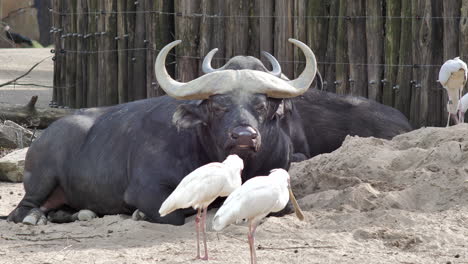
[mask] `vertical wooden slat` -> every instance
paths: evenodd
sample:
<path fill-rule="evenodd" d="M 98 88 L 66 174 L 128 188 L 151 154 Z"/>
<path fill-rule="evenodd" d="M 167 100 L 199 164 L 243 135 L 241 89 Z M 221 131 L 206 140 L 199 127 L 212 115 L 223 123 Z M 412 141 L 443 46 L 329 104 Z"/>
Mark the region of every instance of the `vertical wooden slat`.
<path fill-rule="evenodd" d="M 346 42 L 347 36 L 347 24 L 344 18 L 346 14 L 347 8 L 347 0 L 340 0 L 339 9 L 339 17 L 337 27 L 336 52 L 336 63 L 336 78 L 334 82 L 336 94 L 346 94 L 348 91 L 348 66 L 346 63 L 348 62 L 347 41 Z"/>
<path fill-rule="evenodd" d="M 99 15 L 95 14 L 98 10 L 98 5 L 97 1 L 92 0 L 88 0 L 87 3 L 90 14 L 88 16 L 88 27 L 86 36 L 86 40 L 88 49 L 88 59 L 87 82 L 87 96 L 86 101 L 87 107 L 92 107 L 97 106 L 97 98 L 98 76 L 99 71 L 98 62 L 98 55 L 96 52 L 98 49 L 98 43 L 97 41 L 99 37 L 94 33 L 97 33 L 97 26 Z"/>
<path fill-rule="evenodd" d="M 127 83 L 128 101 L 132 101 L 136 99 L 134 83 L 134 68 L 136 59 L 134 56 L 137 51 L 134 51 L 135 27 L 136 26 L 135 21 L 136 15 L 134 12 L 136 11 L 136 7 L 135 2 L 137 1 L 128 0 L 127 2 L 126 15 L 127 33 L 125 37 L 127 40 L 127 46 L 128 50 L 127 54 L 128 62 L 127 77 L 128 81 Z"/>
<path fill-rule="evenodd" d="M 163 13 L 156 13 L 154 18 L 155 22 L 154 28 L 155 44 L 156 53 L 153 55 L 156 55 L 165 45 L 174 40 L 174 16 L 169 14 L 174 12 L 174 2 L 172 1 L 156 0 L 154 10 L 161 11 Z M 175 56 L 168 56 L 166 60 L 166 69 L 171 76 L 174 76 L 175 72 Z M 157 85 L 155 88 L 155 92 L 154 96 L 164 95 L 166 93 Z"/>
<path fill-rule="evenodd" d="M 117 19 L 117 33 L 118 39 L 117 43 L 118 55 L 118 85 L 117 83 L 118 91 L 118 102 L 123 103 L 128 101 L 128 77 L 127 73 L 128 65 L 128 60 L 127 47 L 128 38 L 124 37 L 127 33 L 127 25 L 126 21 L 127 16 L 122 12 L 126 11 L 127 4 L 127 0 L 119 0 L 117 3 L 117 12 L 118 10 Z"/>
<path fill-rule="evenodd" d="M 336 65 L 333 63 L 337 61 L 337 55 L 336 51 L 337 45 L 337 29 L 338 21 L 335 17 L 339 15 L 340 0 L 331 0 L 330 3 L 329 14 L 333 18 L 329 18 L 328 27 L 328 36 L 326 37 L 327 45 L 325 60 L 324 71 L 322 75 L 324 79 L 323 88 L 324 90 L 332 92 L 336 92 L 336 87 L 334 83 L 336 79 L 336 72 L 335 74 Z"/>
<path fill-rule="evenodd" d="M 311 43 L 308 34 L 309 27 L 308 29 L 307 24 L 308 20 L 304 17 L 307 15 L 307 7 L 306 3 L 302 0 L 295 0 L 294 3 L 293 18 L 294 16 L 293 22 L 294 38 L 299 40 L 307 44 Z M 301 74 L 305 66 L 305 58 L 303 52 L 299 49 L 293 49 L 294 55 L 294 72 L 292 77 L 296 77 Z M 321 53 L 319 49 L 315 49 L 311 47 L 318 60 L 320 61 L 319 57 L 320 57 Z M 291 42 L 287 44 L 292 45 Z"/>
<path fill-rule="evenodd" d="M 389 65 L 397 65 L 398 63 L 399 40 L 400 36 L 400 24 L 401 20 L 393 17 L 399 17 L 401 10 L 401 0 L 387 0 L 387 11 L 386 9 L 387 17 L 385 27 L 386 34 L 384 47 L 385 57 L 385 64 L 387 65 L 385 69 L 382 96 L 382 103 L 393 107 L 394 101 L 394 88 L 397 84 L 396 85 L 397 72 L 398 68 Z"/>
<path fill-rule="evenodd" d="M 153 20 L 152 18 L 154 14 L 150 12 L 145 12 L 145 38 L 144 42 L 147 49 L 146 52 L 146 61 L 145 66 L 146 70 L 146 98 L 154 97 L 155 93 L 155 89 L 153 89 L 157 86 L 152 84 L 155 82 L 154 71 L 154 65 L 153 61 L 154 51 L 153 47 L 155 38 L 152 36 L 155 34 L 153 26 Z M 155 1 L 144 1 L 146 11 L 154 10 L 155 6 Z"/>
<path fill-rule="evenodd" d="M 378 101 L 381 101 L 381 94 L 383 71 L 383 55 L 383 43 L 384 38 L 383 31 L 383 20 L 382 16 L 383 10 L 383 0 L 376 0 L 372 1 L 367 1 L 366 16 L 367 14 L 366 25 L 366 33 L 367 55 L 367 62 L 369 65 L 367 66 L 368 84 L 368 98 Z"/>
<path fill-rule="evenodd" d="M 185 82 L 198 77 L 199 60 L 191 57 L 197 57 L 198 53 L 199 31 L 199 27 L 200 19 L 191 15 L 194 13 L 200 13 L 200 1 L 195 1 L 184 0 L 175 3 L 175 12 L 180 14 L 180 16 L 176 16 L 175 21 L 176 39 L 181 39 L 182 43 L 177 47 L 177 75 L 178 79 Z"/>
<path fill-rule="evenodd" d="M 97 102 L 98 106 L 102 106 L 106 105 L 106 70 L 107 70 L 105 44 L 106 46 L 105 36 L 106 32 L 105 25 L 106 14 L 102 14 L 102 11 L 105 10 L 105 1 L 98 1 L 98 12 L 101 12 L 98 16 L 97 25 L 97 34 L 95 37 L 97 41 L 98 47 L 98 67 L 100 72 L 97 77 Z"/>
<path fill-rule="evenodd" d="M 254 0 L 252 8 L 253 12 L 257 17 L 253 17 L 250 21 L 251 25 L 252 35 L 250 38 L 250 45 L 249 53 L 253 55 L 258 57 L 263 63 L 266 67 L 270 68 L 270 64 L 266 59 L 261 56 L 261 51 L 265 51 L 271 53 L 269 54 L 274 54 L 273 40 L 274 18 L 273 19 L 274 11 L 274 2 L 270 0 Z"/>
<path fill-rule="evenodd" d="M 431 15 L 432 11 L 430 2 L 423 0 L 412 1 L 412 6 L 413 16 L 418 17 L 418 19 L 413 19 L 412 29 L 413 33 L 413 62 L 421 64 L 431 64 L 431 59 L 430 55 L 431 51 L 431 37 L 432 33 L 431 20 Z M 412 90 L 412 96 L 410 118 L 413 127 L 420 127 L 426 124 L 428 109 L 428 93 L 429 85 L 428 81 L 429 72 L 426 68 L 418 67 L 414 67 L 413 70 L 414 82 Z"/>
<path fill-rule="evenodd" d="M 459 39 L 459 53 L 462 60 L 467 61 L 468 61 L 468 1 L 462 1 L 461 3 L 461 7 L 460 14 L 461 18 L 459 22 L 459 32 L 460 30 Z M 464 93 L 468 92 L 468 86 L 465 86 L 464 91 Z"/>
<path fill-rule="evenodd" d="M 357 96 L 367 96 L 367 69 L 365 65 L 367 57 L 366 48 L 365 44 L 359 45 L 355 45 L 360 42 L 366 43 L 365 39 L 366 37 L 366 22 L 363 16 L 365 16 L 365 0 L 357 0 L 348 2 L 348 10 L 347 14 L 352 17 L 356 17 L 348 20 L 348 46 L 348 50 L 350 66 L 349 82 L 350 88 L 350 94 Z"/>
<path fill-rule="evenodd" d="M 67 22 L 65 42 L 65 48 L 70 52 L 65 53 L 67 57 L 66 68 L 66 87 L 67 85 L 66 93 L 66 97 L 64 101 L 65 106 L 71 107 L 75 107 L 75 93 L 76 85 L 75 87 L 76 67 L 76 46 L 75 37 L 72 35 L 77 32 L 75 32 L 75 27 L 76 25 L 74 21 L 75 17 L 74 13 L 76 12 L 76 0 L 72 0 L 67 2 L 67 13 L 70 13 L 67 17 Z"/>
<path fill-rule="evenodd" d="M 307 19 L 296 24 L 298 28 L 303 24 L 307 25 L 307 43 L 312 50 L 315 54 L 318 61 L 322 62 L 326 60 L 327 43 L 328 35 L 328 24 L 329 20 L 324 17 L 329 13 L 329 6 L 326 1 L 318 0 L 314 0 L 305 2 L 301 0 L 295 4 L 300 4 L 295 7 L 297 11 L 306 10 Z M 319 68 L 322 73 L 324 73 L 325 65 L 319 64 Z M 295 72 L 300 74 L 300 68 Z"/>
<path fill-rule="evenodd" d="M 439 65 L 440 64 L 449 59 L 462 55 L 460 51 L 463 46 L 459 46 L 460 40 L 468 41 L 468 37 L 463 34 L 460 34 L 460 31 L 464 29 L 464 25 L 458 17 L 460 17 L 461 13 L 462 4 L 460 0 L 454 0 L 452 1 L 443 1 L 443 16 L 448 18 L 443 20 L 443 61 L 439 61 Z M 443 101 L 447 103 L 447 95 L 445 92 L 443 95 Z M 468 59 L 468 56 L 465 56 L 465 59 Z M 468 44 L 461 44 L 464 45 L 468 45 Z"/>
<path fill-rule="evenodd" d="M 401 20 L 401 29 L 399 51 L 399 65 L 412 65 L 412 31 L 411 27 L 412 23 L 412 19 L 410 17 L 412 16 L 411 7 L 411 1 L 402 1 L 401 12 L 401 17 L 407 17 Z M 411 67 L 403 66 L 398 67 L 397 82 L 397 88 L 395 92 L 395 107 L 399 110 L 408 118 L 410 117 L 411 97 L 411 86 L 412 71 Z"/>
<path fill-rule="evenodd" d="M 135 28 L 135 32 L 134 47 L 135 49 L 133 57 L 133 85 L 135 100 L 146 98 L 146 52 L 145 48 L 146 44 L 144 41 L 146 36 L 145 27 L 145 4 L 143 3 L 147 1 L 137 1 L 136 7 Z"/>
<path fill-rule="evenodd" d="M 444 92 L 437 80 L 438 80 L 439 67 L 426 67 L 425 86 L 427 86 L 428 99 L 427 116 L 425 123 L 426 125 L 435 126 L 441 125 L 445 122 L 441 121 L 446 119 L 445 106 L 447 101 L 444 97 Z M 430 45 L 427 54 L 430 58 L 426 59 L 431 65 L 440 64 L 446 54 L 454 54 L 445 50 L 453 48 L 458 49 L 458 39 L 449 46 L 446 46 L 444 28 L 445 30 L 445 21 L 441 19 L 431 19 L 432 34 L 430 36 Z M 456 20 L 452 25 L 458 27 L 459 23 L 458 18 L 460 5 L 452 7 L 454 10 L 449 16 L 445 15 L 445 6 L 444 8 L 445 1 L 432 0 L 431 15 L 432 18 L 437 17 L 450 17 L 450 20 Z M 444 41 L 439 41 L 440 39 L 444 39 Z M 452 37 L 457 38 L 457 35 Z M 456 1 L 450 1 L 455 3 Z"/>
<path fill-rule="evenodd" d="M 249 1 L 245 0 L 241 0 L 237 1 L 228 1 L 227 6 L 227 13 L 231 17 L 227 18 L 226 27 L 226 32 L 225 36 L 226 40 L 226 50 L 225 54 L 227 58 L 230 58 L 239 55 L 247 55 L 249 42 L 249 20 L 248 16 L 250 10 Z"/>
<path fill-rule="evenodd" d="M 275 57 L 281 62 L 282 68 L 282 72 L 289 78 L 293 78 L 294 74 L 294 65 L 293 61 L 294 57 L 294 47 L 288 40 L 294 33 L 293 27 L 294 23 L 292 17 L 293 12 L 294 10 L 293 1 L 283 0 L 275 0 L 275 26 L 274 43 Z"/>
<path fill-rule="evenodd" d="M 83 3 L 86 1 L 77 1 L 76 13 L 80 14 L 76 16 L 75 24 L 76 22 L 76 29 L 77 37 L 75 37 L 77 54 L 76 61 L 76 76 L 75 87 L 76 85 L 75 94 L 76 101 L 73 107 L 76 108 L 80 108 L 84 107 L 83 99 L 83 87 L 84 81 L 82 68 L 84 63 L 84 57 L 83 52 L 84 54 L 83 38 L 82 38 L 84 30 L 85 23 L 84 22 L 85 17 Z"/>
<path fill-rule="evenodd" d="M 60 12 L 59 6 L 59 0 L 52 0 L 51 2 L 53 13 L 51 14 L 52 18 L 52 24 L 54 29 L 53 36 L 53 41 L 55 48 L 54 61 L 53 84 L 53 94 L 52 101 L 57 103 L 58 99 L 58 91 L 61 87 L 60 78 L 60 67 L 62 63 L 61 61 L 60 46 L 60 34 L 58 31 L 61 26 L 61 16 L 56 12 Z"/>
<path fill-rule="evenodd" d="M 117 41 L 115 38 L 117 35 L 117 0 L 105 0 L 105 4 L 104 9 L 106 13 L 104 22 L 105 24 L 104 26 L 106 34 L 103 37 L 105 53 L 104 54 L 104 58 L 106 62 L 105 79 L 106 79 L 105 84 L 105 99 L 104 101 L 106 105 L 118 104 L 118 52 L 116 52 L 117 48 Z"/>

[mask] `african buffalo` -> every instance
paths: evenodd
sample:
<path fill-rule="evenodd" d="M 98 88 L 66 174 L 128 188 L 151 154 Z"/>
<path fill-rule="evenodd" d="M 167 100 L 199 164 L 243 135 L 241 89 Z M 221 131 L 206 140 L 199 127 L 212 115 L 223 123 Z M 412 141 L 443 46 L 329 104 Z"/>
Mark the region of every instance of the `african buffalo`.
<path fill-rule="evenodd" d="M 21 223 L 25 217 L 33 218 L 32 224 L 41 222 L 47 212 L 65 205 L 75 210 L 89 209 L 100 215 L 121 213 L 130 214 L 137 209 L 145 214 L 148 221 L 178 225 L 184 223 L 186 215 L 193 214 L 193 210 L 178 210 L 162 218 L 157 212 L 162 203 L 176 187 L 183 177 L 195 169 L 210 162 L 223 160 L 230 154 L 237 154 L 244 160 L 243 181 L 257 175 L 267 175 L 272 168 L 288 169 L 292 160 L 298 160 L 339 147 L 347 133 L 366 136 L 390 137 L 405 131 L 409 126 L 406 118 L 387 107 L 366 100 L 340 97 L 309 88 L 316 75 L 317 64 L 313 52 L 304 43 L 290 39 L 292 43 L 301 49 L 306 59 L 306 67 L 299 77 L 293 80 L 281 78 L 281 68 L 273 56 L 266 54 L 274 69 L 269 72 L 257 58 L 238 56 L 233 58 L 220 69 L 213 69 L 210 62 L 216 50 L 211 51 L 205 58 L 203 65 L 204 75 L 187 83 L 178 82 L 170 77 L 164 67 L 167 53 L 181 41 L 175 41 L 164 47 L 158 55 L 155 65 L 156 79 L 169 96 L 147 99 L 109 107 L 87 109 L 54 122 L 31 146 L 26 157 L 24 179 L 25 195 L 15 210 L 10 213 L 8 220 Z M 368 109 L 372 113 L 363 113 L 354 109 Z"/>
<path fill-rule="evenodd" d="M 306 92 L 315 77 L 317 65 L 313 52 L 304 44 L 296 40 L 289 40 L 303 51 L 307 61 L 305 69 L 297 79 L 285 80 L 278 78 L 279 71 L 268 72 L 259 60 L 251 57 L 235 57 L 221 70 L 215 70 L 187 83 L 177 82 L 169 76 L 165 68 L 165 59 L 169 51 L 181 41 L 174 41 L 162 49 L 157 58 L 155 68 L 157 81 L 169 96 L 147 99 L 109 107 L 84 110 L 54 122 L 31 146 L 26 156 L 24 179 L 25 195 L 17 207 L 8 217 L 9 221 L 20 222 L 27 216 L 34 218 L 33 224 L 41 221 L 49 210 L 65 205 L 77 210 L 89 209 L 100 215 L 122 213 L 131 214 L 136 208 L 144 213 L 150 221 L 177 225 L 184 224 L 185 211 L 179 210 L 161 218 L 158 211 L 162 203 L 176 187 L 183 177 L 198 167 L 213 161 L 222 161 L 230 154 L 236 153 L 244 160 L 243 181 L 257 175 L 266 175 L 273 168 L 288 169 L 293 146 L 289 135 L 281 127 L 286 122 L 282 102 Z M 278 68 L 280 64 L 270 56 L 273 65 Z"/>

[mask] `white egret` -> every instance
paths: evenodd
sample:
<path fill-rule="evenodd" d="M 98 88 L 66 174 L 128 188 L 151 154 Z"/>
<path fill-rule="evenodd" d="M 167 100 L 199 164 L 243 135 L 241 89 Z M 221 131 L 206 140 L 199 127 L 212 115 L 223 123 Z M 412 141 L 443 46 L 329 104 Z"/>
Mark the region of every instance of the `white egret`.
<path fill-rule="evenodd" d="M 249 221 L 249 230 L 248 237 L 251 259 L 251 264 L 256 263 L 256 256 L 254 244 L 255 242 L 255 233 L 258 223 L 271 212 L 277 212 L 285 208 L 290 198 L 292 202 L 297 216 L 300 220 L 304 220 L 304 216 L 298 205 L 290 187 L 290 177 L 287 171 L 283 169 L 273 169 L 268 176 L 257 176 L 245 182 L 242 186 L 231 193 L 216 214 L 213 220 L 213 226 L 214 230 L 218 231 L 235 222 L 245 219 Z"/>
<path fill-rule="evenodd" d="M 467 80 L 468 71 L 467 64 L 458 57 L 446 61 L 442 66 L 439 72 L 439 81 L 446 90 L 447 90 L 449 101 L 447 105 L 447 110 L 449 113 L 448 117 L 447 126 L 449 126 L 450 116 L 454 116 L 454 118 L 458 123 L 458 118 L 456 118 L 457 111 L 459 106 L 458 105 L 462 92 L 464 86 Z"/>
<path fill-rule="evenodd" d="M 162 217 L 178 209 L 192 207 L 197 210 L 196 222 L 197 244 L 197 259 L 208 260 L 208 254 L 205 231 L 206 227 L 206 218 L 207 208 L 216 198 L 227 196 L 242 185 L 241 174 L 243 167 L 243 160 L 236 155 L 229 155 L 222 163 L 216 162 L 207 164 L 196 169 L 185 177 L 167 199 L 163 203 L 160 208 L 159 213 Z M 200 257 L 200 243 L 199 241 L 200 225 L 202 229 L 205 257 Z"/>

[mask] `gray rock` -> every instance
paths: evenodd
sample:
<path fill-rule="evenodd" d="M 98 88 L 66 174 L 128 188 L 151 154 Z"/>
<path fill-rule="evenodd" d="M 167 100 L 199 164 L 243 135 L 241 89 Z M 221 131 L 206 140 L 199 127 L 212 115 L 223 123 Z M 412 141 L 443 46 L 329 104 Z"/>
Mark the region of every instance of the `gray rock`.
<path fill-rule="evenodd" d="M 28 148 L 24 148 L 10 153 L 4 157 L 0 158 L 0 181 L 17 182 L 22 182 L 23 179 L 24 165 L 25 158 Z"/>
<path fill-rule="evenodd" d="M 88 221 L 93 219 L 97 217 L 97 216 L 93 211 L 84 209 L 86 210 L 80 210 L 78 213 L 77 217 L 79 221 Z"/>
<path fill-rule="evenodd" d="M 3 124 L 0 124 L 0 147 L 7 148 L 23 148 L 29 146 L 31 143 L 33 135 L 33 132 L 7 119 Z"/>

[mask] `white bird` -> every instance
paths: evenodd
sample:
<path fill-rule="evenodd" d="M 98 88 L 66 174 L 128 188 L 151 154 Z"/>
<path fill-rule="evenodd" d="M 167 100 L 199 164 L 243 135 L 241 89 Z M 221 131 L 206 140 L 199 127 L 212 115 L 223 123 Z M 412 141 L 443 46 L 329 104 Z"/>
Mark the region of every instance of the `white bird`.
<path fill-rule="evenodd" d="M 159 213 L 162 217 L 178 209 L 192 207 L 197 210 L 196 222 L 197 242 L 197 259 L 208 260 L 208 254 L 205 231 L 206 227 L 206 218 L 207 208 L 216 198 L 227 196 L 235 190 L 240 187 L 242 183 L 241 174 L 244 165 L 242 159 L 236 155 L 229 155 L 222 163 L 216 162 L 207 164 L 196 169 L 185 177 L 182 180 L 177 187 L 163 203 L 160 208 Z M 205 257 L 200 257 L 199 231 L 201 224 L 205 251 Z M 203 213 L 200 224 L 200 215 L 203 209 Z"/>
<path fill-rule="evenodd" d="M 458 110 L 459 122 L 464 123 L 464 117 L 466 112 L 468 108 L 468 93 L 467 93 L 460 99 L 459 106 Z"/>
<path fill-rule="evenodd" d="M 449 126 L 450 116 L 456 115 L 459 106 L 458 105 L 462 92 L 464 86 L 467 80 L 468 75 L 468 71 L 467 64 L 458 57 L 446 61 L 442 66 L 439 72 L 439 81 L 442 85 L 447 91 L 449 99 L 447 106 L 447 110 L 449 113 L 448 117 L 447 126 Z"/>
<path fill-rule="evenodd" d="M 268 176 L 257 176 L 245 182 L 242 186 L 231 193 L 217 212 L 213 220 L 213 226 L 214 230 L 219 231 L 231 224 L 245 219 L 249 221 L 249 230 L 248 237 L 251 259 L 252 264 L 256 263 L 256 255 L 254 245 L 255 241 L 254 237 L 256 228 L 259 222 L 271 212 L 277 212 L 285 208 L 290 198 L 292 202 L 297 216 L 300 220 L 304 220 L 304 216 L 301 211 L 294 196 L 290 187 L 290 177 L 287 171 L 283 169 L 273 169 Z"/>

